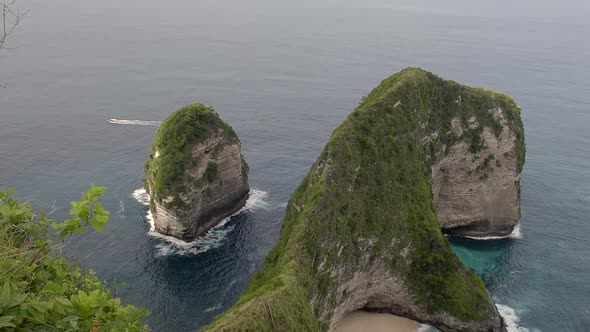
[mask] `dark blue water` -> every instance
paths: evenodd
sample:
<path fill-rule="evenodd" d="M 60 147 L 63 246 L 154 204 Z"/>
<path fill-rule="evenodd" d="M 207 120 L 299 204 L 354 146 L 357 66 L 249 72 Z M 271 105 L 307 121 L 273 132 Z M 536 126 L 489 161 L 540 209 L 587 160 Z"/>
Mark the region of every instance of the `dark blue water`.
<path fill-rule="evenodd" d="M 166 1 L 125 1 L 21 0 L 18 5 L 31 11 L 9 45 L 14 48 L 0 51 L 0 81 L 9 85 L 0 91 L 0 186 L 16 188 L 19 196 L 41 209 L 56 200 L 56 218 L 65 218 L 70 202 L 91 183 L 108 187 L 105 204 L 111 212 L 111 222 L 102 234 L 82 234 L 67 247 L 67 254 L 106 280 L 128 283 L 122 293 L 123 301 L 147 307 L 153 312 L 148 321 L 155 331 L 194 331 L 233 304 L 278 236 L 286 202 L 323 147 L 330 134 L 363 97 L 384 78 L 408 66 L 420 66 L 456 81 L 511 93 L 523 109 L 527 143 L 527 161 L 522 177 L 523 214 L 520 238 L 490 241 L 452 240 L 461 258 L 481 275 L 510 321 L 531 331 L 590 331 L 590 217 L 590 26 L 584 22 L 588 6 L 573 0 L 545 7 L 537 1 L 530 11 L 504 0 L 480 9 L 466 1 L 453 1 L 443 7 L 430 0 L 412 8 L 380 1 L 299 1 L 293 4 L 267 0 Z M 108 118 L 160 120 L 184 104 L 197 101 L 209 103 L 235 128 L 243 143 L 243 152 L 251 168 L 250 184 L 267 195 L 247 211 L 233 218 L 191 255 L 147 235 L 146 208 L 130 195 L 142 185 L 143 169 L 156 128 L 107 124 Z"/>

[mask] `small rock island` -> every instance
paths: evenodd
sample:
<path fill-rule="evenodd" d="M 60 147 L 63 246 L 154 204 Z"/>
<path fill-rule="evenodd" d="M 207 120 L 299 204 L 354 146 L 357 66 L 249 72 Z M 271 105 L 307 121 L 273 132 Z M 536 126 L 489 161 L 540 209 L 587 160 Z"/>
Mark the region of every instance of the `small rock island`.
<path fill-rule="evenodd" d="M 278 243 L 266 257 L 263 269 L 255 273 L 238 302 L 202 330 L 211 331 L 333 331 L 346 314 L 358 310 L 391 314 L 431 325 L 442 331 L 491 332 L 506 332 L 506 326 L 482 280 L 459 260 L 443 233 L 478 236 L 509 233 L 519 218 L 519 179 L 524 160 L 524 137 L 519 108 L 509 95 L 473 88 L 442 79 L 431 73 L 418 68 L 408 68 L 388 78 L 372 91 L 333 133 L 321 154 L 290 199 Z"/>
<path fill-rule="evenodd" d="M 210 107 L 200 104 L 190 104 L 176 111 L 163 121 L 155 134 L 150 157 L 145 166 L 146 175 L 145 186 L 150 196 L 150 206 L 154 219 L 156 232 L 186 241 L 191 241 L 243 207 L 249 196 L 248 167 L 242 155 L 240 142 L 234 130 Z"/>

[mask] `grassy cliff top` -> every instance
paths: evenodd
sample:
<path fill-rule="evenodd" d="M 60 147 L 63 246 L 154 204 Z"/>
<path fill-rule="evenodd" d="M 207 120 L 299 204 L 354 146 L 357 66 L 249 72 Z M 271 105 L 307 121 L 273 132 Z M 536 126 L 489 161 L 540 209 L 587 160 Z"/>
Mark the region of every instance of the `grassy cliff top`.
<path fill-rule="evenodd" d="M 158 199 L 162 199 L 169 196 L 175 196 L 184 190 L 183 182 L 187 166 L 191 164 L 191 152 L 193 146 L 221 132 L 229 144 L 238 141 L 237 136 L 231 127 L 221 119 L 217 113 L 212 108 L 199 103 L 195 103 L 186 106 L 174 112 L 164 120 L 158 129 L 153 140 L 151 156 L 146 165 L 146 180 Z M 159 155 L 155 157 L 156 151 Z"/>
<path fill-rule="evenodd" d="M 516 134 L 519 172 L 522 170 L 525 160 L 524 130 L 520 114 L 520 108 L 513 99 L 507 94 L 481 88 L 476 88 L 460 84 L 454 81 L 446 80 L 420 68 L 410 67 L 386 79 L 363 100 L 352 116 L 372 107 L 381 109 L 392 108 L 413 110 L 420 126 L 424 127 L 424 134 L 431 134 L 436 132 L 438 136 L 438 145 L 432 147 L 433 152 L 461 140 L 467 141 L 471 148 L 472 153 L 486 147 L 480 145 L 480 136 L 484 128 L 490 128 L 498 136 L 502 129 L 499 122 L 491 111 L 499 108 L 504 112 L 508 125 Z M 466 129 L 462 136 L 456 136 L 451 129 L 451 120 L 459 117 L 462 125 Z M 475 118 L 480 125 L 476 128 L 469 129 L 469 122 L 470 118 Z M 433 156 L 432 160 L 437 159 Z"/>
<path fill-rule="evenodd" d="M 278 243 L 265 258 L 265 268 L 255 274 L 237 303 L 203 330 L 214 331 L 312 331 L 328 329 L 327 322 L 319 319 L 319 312 L 332 311 L 339 305 L 337 288 L 348 273 L 376 264 L 383 266 L 402 279 L 417 306 L 426 313 L 446 313 L 461 321 L 481 322 L 492 318 L 495 312 L 482 281 L 457 258 L 440 229 L 432 202 L 430 166 L 448 143 L 457 140 L 472 140 L 476 132 L 457 137 L 451 135 L 451 119 L 458 117 L 466 123 L 473 115 L 483 127 L 489 127 L 497 133 L 498 125 L 490 110 L 500 107 L 506 112 L 510 125 L 519 135 L 523 133 L 518 107 L 510 97 L 483 89 L 476 89 L 445 80 L 418 68 L 408 68 L 388 78 L 372 91 L 335 131 L 316 162 L 290 199 Z M 422 138 L 434 132 L 439 133 L 438 139 L 425 145 Z"/>

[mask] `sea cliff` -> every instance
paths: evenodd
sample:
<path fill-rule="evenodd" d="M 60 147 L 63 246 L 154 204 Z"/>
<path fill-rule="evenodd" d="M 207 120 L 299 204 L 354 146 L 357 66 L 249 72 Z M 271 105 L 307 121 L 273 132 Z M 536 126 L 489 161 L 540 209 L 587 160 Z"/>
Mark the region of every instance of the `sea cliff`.
<path fill-rule="evenodd" d="M 520 175 L 524 162 L 523 126 L 520 119 L 518 106 L 507 96 L 487 92 L 489 104 L 468 115 L 463 111 L 458 111 L 451 120 L 450 132 L 445 128 L 451 140 L 439 144 L 444 144 L 432 158 L 436 161 L 432 168 L 432 184 L 434 203 L 439 223 L 446 234 L 475 237 L 505 236 L 511 233 L 520 218 Z M 435 144 L 441 130 L 434 130 L 425 139 L 425 144 Z M 465 103 L 463 93 L 462 91 L 454 103 Z M 441 107 L 451 108 L 455 105 L 445 105 Z M 480 90 L 474 93 L 487 93 Z"/>
<path fill-rule="evenodd" d="M 448 202 L 459 200 L 460 194 L 448 200 L 448 186 L 457 181 L 455 175 L 446 177 L 440 174 L 463 172 L 473 177 L 461 184 L 467 191 L 478 183 L 489 184 L 499 172 L 516 182 L 505 190 L 518 195 L 518 176 L 524 162 L 524 139 L 518 107 L 509 96 L 482 89 L 475 89 L 442 79 L 421 69 L 409 68 L 386 79 L 365 98 L 354 112 L 335 130 L 323 151 L 289 201 L 279 241 L 266 257 L 263 269 L 255 274 L 237 303 L 203 330 L 208 331 L 320 331 L 333 330 L 346 313 L 357 310 L 389 313 L 432 325 L 443 331 L 505 331 L 505 325 L 482 281 L 457 258 L 441 230 L 457 228 L 446 223 L 477 223 L 486 219 L 485 215 L 456 220 L 449 211 L 467 211 L 466 207 L 456 207 Z M 510 212 L 507 230 L 514 224 L 514 201 L 507 201 Z M 462 162 L 473 161 L 469 168 L 453 163 L 457 157 Z M 491 230 L 486 226 L 479 228 L 477 232 Z M 500 209 L 505 206 L 498 202 L 493 205 Z M 504 191 L 498 190 L 491 194 L 503 195 Z M 491 153 L 495 158 L 483 158 Z M 444 216 L 440 221 L 437 212 Z"/>
<path fill-rule="evenodd" d="M 157 232 L 187 241 L 192 240 L 244 206 L 249 194 L 248 175 L 248 167 L 241 153 L 240 142 L 232 128 L 220 119 L 214 110 L 201 104 L 190 104 L 175 112 L 162 122 L 155 136 L 150 157 L 146 164 L 146 189 L 150 196 L 150 208 L 154 216 L 154 224 Z"/>

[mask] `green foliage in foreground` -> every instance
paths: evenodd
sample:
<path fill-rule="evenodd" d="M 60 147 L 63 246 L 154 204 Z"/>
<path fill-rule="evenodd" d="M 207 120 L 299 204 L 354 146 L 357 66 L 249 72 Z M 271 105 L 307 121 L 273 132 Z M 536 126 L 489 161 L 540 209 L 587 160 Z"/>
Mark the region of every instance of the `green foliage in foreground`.
<path fill-rule="evenodd" d="M 445 312 L 462 321 L 483 321 L 495 314 L 482 281 L 457 258 L 440 230 L 432 202 L 430 166 L 444 154 L 447 146 L 460 140 L 469 144 L 473 152 L 484 149 L 477 137 L 483 129 L 467 130 L 460 138 L 451 132 L 451 120 L 459 116 L 466 129 L 470 118 L 475 117 L 482 127 L 491 128 L 497 135 L 501 128 L 489 110 L 499 107 L 506 111 L 510 126 L 518 133 L 519 167 L 524 163 L 524 139 L 518 106 L 508 96 L 486 90 L 467 87 L 416 68 L 409 68 L 383 81 L 335 131 L 317 161 L 290 199 L 278 243 L 265 258 L 265 268 L 255 274 L 237 303 L 203 330 L 210 331 L 315 331 L 327 329 L 326 322 L 319 319 L 319 313 L 336 308 L 338 280 L 332 280 L 332 271 L 362 269 L 368 254 L 371 261 L 386 266 L 395 274 L 401 276 L 421 309 L 431 313 Z M 423 139 L 436 131 L 438 138 L 428 142 Z M 408 260 L 399 254 L 409 247 Z"/>
<path fill-rule="evenodd" d="M 162 122 L 154 137 L 150 159 L 146 163 L 146 187 L 155 193 L 156 199 L 160 202 L 171 195 L 174 199 L 171 204 L 179 207 L 183 205 L 177 194 L 185 191 L 184 185 L 187 181 L 185 172 L 188 166 L 192 166 L 196 161 L 191 157 L 192 147 L 196 144 L 202 142 L 209 138 L 214 134 L 222 134 L 227 143 L 232 143 L 238 140 L 237 136 L 231 127 L 223 121 L 213 109 L 202 104 L 197 103 L 188 105 L 174 112 Z M 207 172 L 207 180 L 214 181 L 216 174 L 216 169 Z M 156 159 L 156 151 L 159 155 Z"/>
<path fill-rule="evenodd" d="M 145 310 L 129 305 L 122 305 L 120 299 L 113 297 L 110 290 L 90 271 L 85 271 L 67 262 L 61 254 L 61 249 L 73 234 L 84 232 L 88 226 L 100 232 L 108 221 L 108 213 L 98 201 L 105 188 L 92 186 L 80 201 L 71 202 L 71 218 L 61 223 L 57 223 L 43 214 L 35 214 L 29 205 L 12 198 L 12 191 L 0 193 L 0 284 L 0 331 L 90 331 L 95 327 L 100 331 L 148 331 L 147 327 L 140 320 L 148 315 Z M 50 228 L 57 229 L 60 241 L 50 241 Z"/>

